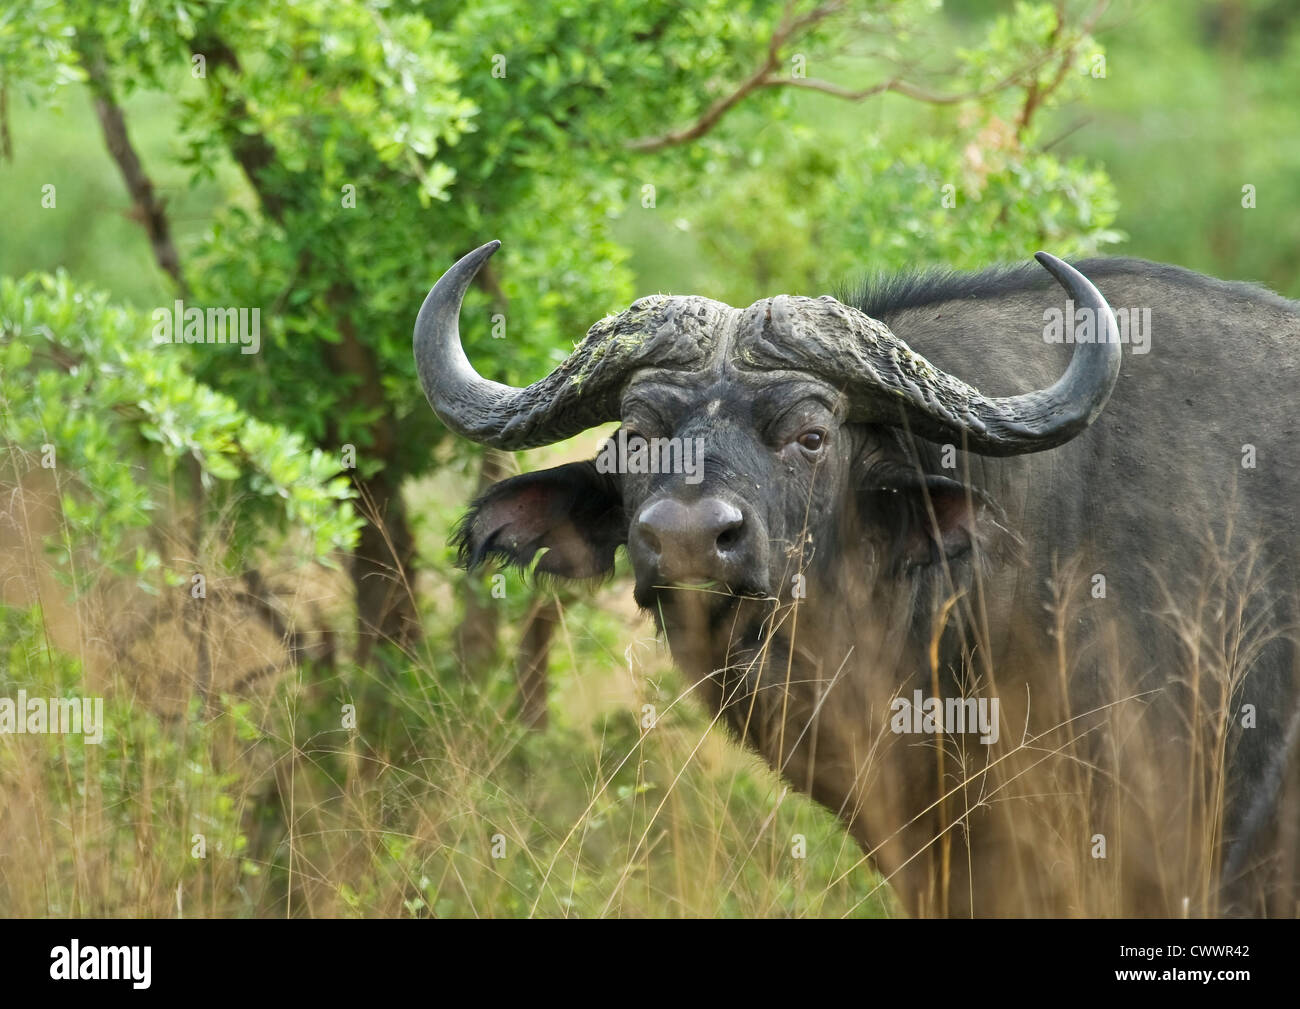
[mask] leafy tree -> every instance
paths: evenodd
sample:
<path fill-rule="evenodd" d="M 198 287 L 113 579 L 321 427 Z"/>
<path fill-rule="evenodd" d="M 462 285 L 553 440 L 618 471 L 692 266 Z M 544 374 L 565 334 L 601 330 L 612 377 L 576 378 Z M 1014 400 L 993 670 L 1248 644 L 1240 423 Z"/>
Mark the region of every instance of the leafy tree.
<path fill-rule="evenodd" d="M 927 67 L 920 58 L 935 27 L 930 3 L 706 1 L 686 6 L 627 0 L 598 5 L 490 0 L 474 4 L 311 1 L 287 5 L 199 0 L 107 6 L 84 0 L 26 0 L 47 59 L 21 72 L 7 59 L 2 79 L 23 78 L 26 94 L 40 96 L 75 75 L 89 80 L 104 133 L 162 268 L 198 304 L 264 308 L 263 354 L 248 362 L 194 348 L 196 375 L 255 415 L 302 432 L 337 459 L 356 446 L 356 484 L 366 516 L 353 567 L 363 648 L 374 635 L 405 641 L 415 626 L 401 575 L 414 558 L 400 491 L 405 480 L 449 458 L 414 376 L 408 339 L 416 307 L 433 279 L 459 255 L 494 236 L 507 244 L 465 306 L 464 331 L 471 354 L 494 378 L 521 383 L 554 365 L 592 320 L 625 306 L 635 293 L 616 219 L 628 209 L 655 205 L 654 193 L 702 195 L 675 203 L 746 256 L 772 258 L 784 231 L 843 212 L 842 188 L 856 225 L 799 245 L 799 256 L 846 266 L 873 246 L 937 226 L 934 185 L 958 168 L 953 142 L 992 122 L 1006 95 L 1015 91 L 1028 116 L 1054 89 L 1088 35 L 1050 4 L 1023 4 L 955 69 Z M 972 191 L 989 195 L 987 214 L 948 219 L 930 248 L 942 256 L 965 243 L 963 262 L 977 259 L 999 198 L 1013 183 L 1023 190 L 1002 225 L 1004 248 L 1036 229 L 1105 240 L 1105 178 L 1012 145 Z M 132 149 L 120 102 L 136 88 L 171 91 L 183 109 L 175 158 L 196 181 L 216 182 L 225 165 L 236 165 L 243 182 L 228 191 L 201 243 L 175 252 L 163 207 Z M 756 137 L 755 124 L 789 122 L 812 107 L 790 98 L 863 102 L 886 94 L 924 107 L 976 109 L 973 119 L 935 123 L 898 160 L 879 138 L 869 163 L 818 154 L 826 129 L 808 131 L 786 152 L 778 134 Z M 848 65 L 879 75 L 860 87 L 808 72 Z M 733 215 L 739 201 L 765 191 L 761 214 Z M 1104 204 L 1092 222 L 1079 210 L 1099 193 Z M 30 28 L 0 39 L 15 56 Z M 848 59 L 854 44 L 874 47 L 864 60 Z M 1044 192 L 1056 194 L 1045 211 L 1034 202 Z M 809 173 L 819 181 L 809 192 L 798 188 Z"/>
<path fill-rule="evenodd" d="M 105 293 L 80 289 L 63 273 L 0 279 L 0 440 L 5 450 L 0 481 L 21 504 L 6 521 L 25 523 L 27 491 L 48 491 L 58 502 L 58 524 L 44 545 L 53 567 L 78 597 L 106 598 L 128 586 L 172 600 L 221 576 L 241 576 L 256 598 L 261 579 L 254 566 L 262 552 L 302 546 L 303 557 L 331 565 L 335 553 L 352 549 L 361 524 L 352 507 L 353 489 L 328 457 L 299 434 L 249 416 L 232 399 L 191 378 L 177 347 L 152 345 L 149 323 L 132 310 L 112 304 Z M 211 668 L 206 618 L 195 636 L 195 678 L 205 703 Z M 129 642 L 137 628 L 121 626 L 114 631 L 119 643 Z M 189 541 L 178 549 L 164 538 L 189 532 Z M 36 536 L 30 526 L 16 530 L 21 538 Z M 145 631 L 152 619 L 130 618 Z"/>
<path fill-rule="evenodd" d="M 630 232 L 635 244 L 662 243 L 711 267 L 696 272 L 699 291 L 738 304 L 781 292 L 817 294 L 844 287 L 867 269 L 884 272 L 927 266 L 974 270 L 1001 261 L 1024 261 L 1040 247 L 1065 256 L 1094 255 L 1123 236 L 1113 228 L 1119 205 L 1106 171 L 1080 157 L 1064 159 L 1045 149 L 1052 112 L 1086 96 L 1092 69 L 1105 52 L 1089 34 L 1091 15 L 1078 24 L 1063 23 L 1059 9 L 1021 2 L 1012 13 L 992 19 L 979 46 L 958 50 L 954 89 L 979 100 L 929 103 L 888 95 L 888 112 L 826 104 L 821 89 L 842 90 L 815 79 L 807 89 L 790 88 L 774 106 L 736 111 L 733 122 L 750 139 L 744 148 L 723 153 L 690 191 L 675 195 L 672 215 L 653 216 Z M 911 63 L 916 57 L 909 50 L 927 39 L 890 41 L 892 58 Z M 833 57 L 829 68 L 838 76 L 850 76 L 863 57 Z M 638 262 L 637 269 L 670 285 L 671 267 Z M 1012 67 L 1031 68 L 1012 86 L 1003 86 Z"/>
<path fill-rule="evenodd" d="M 0 433 L 8 449 L 7 476 L 18 484 L 30 468 L 51 470 L 61 499 L 64 545 L 79 550 L 99 573 L 135 578 L 145 591 L 157 593 L 159 568 L 170 562 L 145 535 L 166 503 L 165 488 L 194 481 L 188 496 L 206 536 L 220 545 L 227 568 L 237 571 L 260 548 L 283 544 L 281 534 L 296 529 L 310 534 L 308 556 L 328 563 L 333 552 L 350 550 L 361 524 L 352 507 L 353 490 L 332 461 L 300 435 L 249 416 L 232 399 L 189 377 L 177 347 L 158 348 L 148 339 L 151 324 L 132 310 L 112 304 L 104 292 L 79 289 L 66 274 L 0 278 Z"/>

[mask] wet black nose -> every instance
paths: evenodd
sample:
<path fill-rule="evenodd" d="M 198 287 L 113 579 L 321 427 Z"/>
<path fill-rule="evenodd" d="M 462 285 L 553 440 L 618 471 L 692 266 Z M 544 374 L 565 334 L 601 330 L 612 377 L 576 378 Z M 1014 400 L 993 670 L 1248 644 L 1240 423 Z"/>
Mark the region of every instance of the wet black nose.
<path fill-rule="evenodd" d="M 747 581 L 754 560 L 752 527 L 739 507 L 717 498 L 705 498 L 689 503 L 663 497 L 646 505 L 634 521 L 630 545 L 632 559 L 639 577 L 649 575 L 661 583 L 715 580 L 734 586 L 739 581 Z"/>

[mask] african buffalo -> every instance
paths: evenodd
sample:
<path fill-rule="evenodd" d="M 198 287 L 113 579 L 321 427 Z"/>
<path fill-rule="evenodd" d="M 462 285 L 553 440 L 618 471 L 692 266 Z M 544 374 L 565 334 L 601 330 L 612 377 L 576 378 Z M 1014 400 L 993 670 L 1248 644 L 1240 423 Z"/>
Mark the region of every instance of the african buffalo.
<path fill-rule="evenodd" d="M 1300 836 L 1297 561 L 1300 544 L 1300 305 L 1259 288 L 1134 259 L 1088 259 L 1074 268 L 1042 252 L 1034 265 L 968 274 L 918 273 L 871 284 L 851 297 L 770 297 L 741 310 L 701 297 L 649 296 L 597 324 L 553 374 L 519 390 L 481 378 L 465 358 L 457 328 L 464 291 L 500 243 L 490 242 L 456 262 L 426 297 L 414 330 L 419 379 L 437 416 L 461 437 L 507 450 L 546 445 L 616 419 L 624 433 L 615 454 L 501 481 L 474 502 L 457 534 L 463 564 L 501 559 L 556 576 L 583 580 L 610 573 L 618 546 L 629 550 L 638 605 L 652 613 L 677 663 L 719 717 L 788 780 L 836 813 L 914 915 L 1296 914 Z M 701 465 L 688 475 L 660 445 L 697 446 Z"/>

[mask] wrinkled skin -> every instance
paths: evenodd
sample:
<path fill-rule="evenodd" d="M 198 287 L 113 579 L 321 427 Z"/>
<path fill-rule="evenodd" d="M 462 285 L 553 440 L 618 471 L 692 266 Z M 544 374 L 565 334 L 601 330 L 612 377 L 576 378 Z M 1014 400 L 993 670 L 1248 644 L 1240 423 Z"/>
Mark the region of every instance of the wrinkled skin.
<path fill-rule="evenodd" d="M 914 914 L 1295 914 L 1297 823 L 1296 551 L 1300 546 L 1294 406 L 1300 376 L 1300 306 L 1247 287 L 1136 261 L 1099 261 L 1081 265 L 1113 306 L 1153 306 L 1154 344 L 1149 355 L 1129 355 L 1110 403 L 1091 429 L 1055 450 L 1003 459 L 956 451 L 956 467 L 944 468 L 941 447 L 894 427 L 848 422 L 844 393 L 811 374 L 754 370 L 717 360 L 706 371 L 641 368 L 627 383 L 620 400 L 624 428 L 648 437 L 704 439 L 705 477 L 598 473 L 593 461 L 526 475 L 491 488 L 472 508 L 459 534 L 467 564 L 491 555 L 526 565 L 542 549 L 539 569 L 560 577 L 596 578 L 627 548 L 633 564 L 636 602 L 654 617 L 688 680 L 724 722 L 791 782 L 836 813 Z M 941 296 L 892 308 L 884 320 L 918 352 L 981 388 L 1003 395 L 1058 376 L 1072 348 L 1044 344 L 1043 311 L 1061 296 L 1036 278 L 1009 278 L 1001 287 L 961 300 Z M 934 738 L 890 731 L 890 700 L 920 688 L 927 696 L 998 695 L 1002 737 L 994 746 L 970 736 Z M 1217 705 L 1230 716 L 1216 723 L 1227 772 L 1218 778 L 1194 722 Z M 1223 639 L 1235 680 L 1225 687 L 1200 672 L 1212 643 Z M 1185 648 L 1186 626 L 1170 613 L 1195 613 L 1203 637 L 1198 659 Z M 1216 635 L 1225 605 L 1254 635 Z M 1268 470 L 1242 470 L 1240 446 L 1252 443 Z M 1252 546 L 1271 561 L 1241 575 Z M 1254 704 L 1258 723 L 1246 730 L 1237 716 Z M 1095 837 L 1104 835 L 1112 849 L 1097 860 Z M 1104 574 L 1104 597 L 1095 597 L 1095 574 Z"/>

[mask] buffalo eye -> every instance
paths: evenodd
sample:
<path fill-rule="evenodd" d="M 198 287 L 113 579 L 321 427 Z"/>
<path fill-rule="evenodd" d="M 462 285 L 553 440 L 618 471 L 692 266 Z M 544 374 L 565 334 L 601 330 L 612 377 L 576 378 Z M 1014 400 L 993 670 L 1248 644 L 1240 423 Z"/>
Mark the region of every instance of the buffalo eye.
<path fill-rule="evenodd" d="M 825 432 L 819 429 L 814 429 L 803 433 L 797 439 L 798 444 L 809 452 L 818 452 L 823 446 L 825 439 Z"/>

